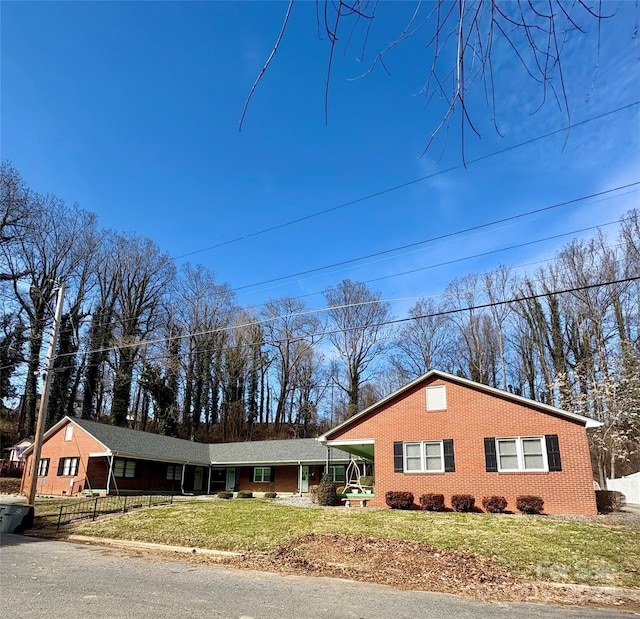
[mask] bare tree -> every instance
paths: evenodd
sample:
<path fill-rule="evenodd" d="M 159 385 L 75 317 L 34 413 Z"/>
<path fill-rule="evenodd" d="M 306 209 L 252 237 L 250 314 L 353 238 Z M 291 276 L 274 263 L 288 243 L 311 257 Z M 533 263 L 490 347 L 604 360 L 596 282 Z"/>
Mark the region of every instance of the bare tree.
<path fill-rule="evenodd" d="M 309 352 L 320 339 L 320 321 L 318 317 L 308 312 L 303 302 L 290 298 L 268 300 L 263 309 L 262 314 L 266 345 L 274 351 L 273 367 L 278 384 L 278 390 L 274 422 L 277 429 L 288 420 L 287 413 L 291 411 L 290 403 L 298 386 L 295 381 L 300 375 L 301 366 L 308 358 Z"/>
<path fill-rule="evenodd" d="M 111 420 L 114 425 L 122 426 L 126 425 L 129 412 L 133 374 L 143 340 L 157 326 L 156 320 L 161 301 L 169 284 L 175 275 L 175 267 L 170 257 L 166 254 L 162 254 L 155 244 L 148 239 L 136 237 L 120 237 L 116 244 L 114 257 L 114 275 L 117 282 L 115 314 L 114 344 L 116 348 L 113 393 L 111 409 Z"/>
<path fill-rule="evenodd" d="M 11 276 L 14 296 L 29 322 L 28 358 L 23 401 L 19 423 L 19 431 L 32 434 L 35 428 L 35 418 L 37 391 L 37 382 L 44 331 L 53 313 L 52 306 L 59 282 L 63 281 L 69 286 L 81 270 L 86 257 L 84 242 L 93 232 L 96 217 L 75 207 L 69 208 L 55 196 L 31 194 L 29 201 L 29 226 L 18 238 L 15 244 L 0 244 L 0 249 Z"/>
<path fill-rule="evenodd" d="M 328 121 L 330 81 L 338 49 L 344 43 L 344 51 L 355 46 L 358 62 L 366 62 L 367 47 L 374 38 L 376 24 L 387 20 L 386 11 L 404 11 L 406 15 L 405 25 L 396 37 L 377 49 L 361 77 L 379 68 L 389 73 L 394 49 L 413 38 L 420 37 L 431 51 L 427 66 L 416 63 L 422 75 L 428 76 L 422 90 L 429 103 L 444 101 L 444 109 L 429 138 L 423 154 L 440 131 L 446 130 L 457 115 L 460 121 L 462 154 L 464 159 L 465 130 L 469 129 L 479 136 L 469 104 L 469 93 L 477 87 L 491 108 L 495 128 L 498 133 L 496 101 L 504 94 L 498 87 L 513 80 L 497 80 L 494 70 L 496 58 L 502 60 L 510 55 L 521 75 L 528 77 L 538 90 L 534 112 L 549 101 L 563 111 L 570 125 L 570 103 L 567 95 L 564 47 L 568 32 L 588 36 L 590 25 L 612 15 L 606 15 L 581 0 L 550 0 L 546 4 L 508 0 L 439 0 L 427 3 L 418 0 L 414 3 L 382 3 L 366 0 L 323 0 L 317 4 L 319 35 L 326 37 L 329 46 L 325 89 L 325 121 Z M 240 120 L 241 131 L 250 100 L 278 50 L 288 25 L 294 2 L 289 0 L 281 29 L 271 52 L 250 90 Z M 597 58 L 594 53 L 593 66 L 597 67 Z"/>
<path fill-rule="evenodd" d="M 422 375 L 432 368 L 444 368 L 446 360 L 449 337 L 447 319 L 431 299 L 422 299 L 409 309 L 409 315 L 410 321 L 403 323 L 396 335 L 394 345 L 399 354 L 391 353 L 392 363 L 400 375 L 400 383 L 405 383 Z"/>
<path fill-rule="evenodd" d="M 342 362 L 342 377 L 338 377 L 337 383 L 347 396 L 350 416 L 360 409 L 360 394 L 362 385 L 374 376 L 375 371 L 379 369 L 384 356 L 391 346 L 390 330 L 387 324 L 391 317 L 390 306 L 380 300 L 380 293 L 374 293 L 363 283 L 346 279 L 336 286 L 327 288 L 324 294 L 328 306 L 329 326 L 329 338 Z"/>

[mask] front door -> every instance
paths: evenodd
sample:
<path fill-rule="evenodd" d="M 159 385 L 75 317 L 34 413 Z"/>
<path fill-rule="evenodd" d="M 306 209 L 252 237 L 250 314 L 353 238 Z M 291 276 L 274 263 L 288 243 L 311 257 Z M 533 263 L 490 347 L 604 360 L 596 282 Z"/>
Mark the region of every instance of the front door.
<path fill-rule="evenodd" d="M 301 492 L 309 492 L 309 466 L 302 466 L 301 479 Z"/>
<path fill-rule="evenodd" d="M 201 491 L 202 489 L 203 473 L 203 468 L 201 467 L 196 467 L 195 469 L 194 480 L 194 491 Z"/>
<path fill-rule="evenodd" d="M 234 491 L 236 483 L 236 468 L 227 468 L 226 479 L 226 491 Z"/>

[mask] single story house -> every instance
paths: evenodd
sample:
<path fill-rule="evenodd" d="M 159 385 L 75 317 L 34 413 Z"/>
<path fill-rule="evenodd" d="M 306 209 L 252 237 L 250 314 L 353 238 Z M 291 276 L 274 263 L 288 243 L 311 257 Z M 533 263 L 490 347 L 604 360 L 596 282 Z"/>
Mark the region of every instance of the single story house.
<path fill-rule="evenodd" d="M 0 476 L 17 478 L 22 476 L 25 462 L 24 453 L 33 443 L 33 440 L 25 439 L 10 447 L 11 448 L 3 449 L 3 456 L 0 462 Z"/>
<path fill-rule="evenodd" d="M 376 491 L 369 505 L 384 507 L 386 491 L 407 491 L 413 493 L 416 501 L 425 493 L 444 494 L 448 506 L 453 494 L 472 494 L 479 508 L 483 497 L 495 495 L 506 497 L 509 511 L 516 511 L 516 496 L 535 495 L 544 499 L 544 513 L 597 514 L 586 429 L 602 425 L 595 420 L 440 371 L 432 370 L 317 438 L 321 443 L 364 458 L 373 463 Z"/>
<path fill-rule="evenodd" d="M 248 490 L 262 492 L 271 491 L 288 493 L 307 492 L 310 486 L 318 483 L 322 474 L 327 471 L 335 481 L 343 481 L 349 458 L 347 453 L 327 448 L 313 438 L 215 444 L 204 444 L 75 418 L 65 417 L 45 433 L 37 471 L 37 492 L 41 494 L 73 495 L 86 491 L 102 494 L 114 494 L 149 491 L 206 494 L 222 490 Z M 21 487 L 23 493 L 29 488 L 33 447 L 25 450 L 26 464 Z"/>

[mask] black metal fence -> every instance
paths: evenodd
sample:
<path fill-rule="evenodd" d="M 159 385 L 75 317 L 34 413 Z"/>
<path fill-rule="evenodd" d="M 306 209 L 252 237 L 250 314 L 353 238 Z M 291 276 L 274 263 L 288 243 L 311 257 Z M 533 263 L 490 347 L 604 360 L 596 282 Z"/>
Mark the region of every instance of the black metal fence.
<path fill-rule="evenodd" d="M 62 526 L 77 520 L 86 519 L 95 520 L 98 516 L 120 512 L 124 513 L 131 510 L 173 503 L 173 495 L 134 495 L 132 496 L 107 496 L 78 501 L 63 505 L 59 509 L 57 524 L 57 531 Z"/>

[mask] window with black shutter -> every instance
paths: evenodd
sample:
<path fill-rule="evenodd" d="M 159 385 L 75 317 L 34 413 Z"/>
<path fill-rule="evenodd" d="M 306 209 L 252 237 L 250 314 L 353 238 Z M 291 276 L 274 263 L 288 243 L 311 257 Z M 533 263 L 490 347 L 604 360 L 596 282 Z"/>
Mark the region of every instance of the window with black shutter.
<path fill-rule="evenodd" d="M 484 438 L 484 446 L 485 454 L 486 472 L 497 472 L 498 470 L 495 437 Z"/>
<path fill-rule="evenodd" d="M 550 435 L 545 435 L 546 448 L 547 452 L 548 468 L 549 471 L 562 471 L 558 435 L 556 434 L 552 434 Z"/>
<path fill-rule="evenodd" d="M 403 442 L 394 442 L 394 472 L 398 472 L 403 473 Z"/>
<path fill-rule="evenodd" d="M 445 472 L 455 472 L 455 465 L 454 452 L 453 439 L 443 439 L 444 461 L 444 468 Z"/>

